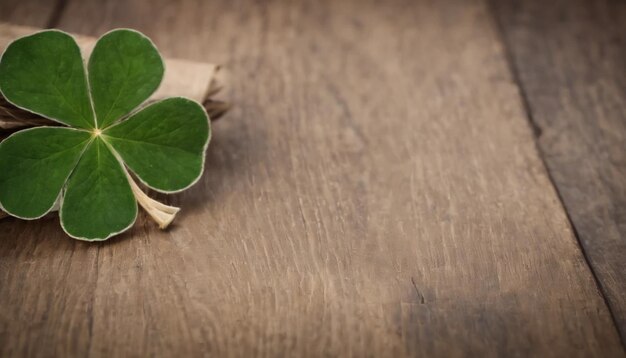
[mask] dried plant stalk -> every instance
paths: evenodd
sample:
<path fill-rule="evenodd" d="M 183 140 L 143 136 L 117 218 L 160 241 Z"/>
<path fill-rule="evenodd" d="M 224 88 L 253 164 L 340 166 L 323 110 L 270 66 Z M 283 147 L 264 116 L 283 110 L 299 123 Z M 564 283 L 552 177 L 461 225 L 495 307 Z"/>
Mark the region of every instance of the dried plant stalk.
<path fill-rule="evenodd" d="M 176 215 L 180 210 L 180 208 L 166 205 L 149 197 L 149 196 L 142 191 L 131 176 L 127 174 L 128 179 L 133 193 L 137 201 L 158 225 L 160 229 L 166 229 L 174 219 Z"/>

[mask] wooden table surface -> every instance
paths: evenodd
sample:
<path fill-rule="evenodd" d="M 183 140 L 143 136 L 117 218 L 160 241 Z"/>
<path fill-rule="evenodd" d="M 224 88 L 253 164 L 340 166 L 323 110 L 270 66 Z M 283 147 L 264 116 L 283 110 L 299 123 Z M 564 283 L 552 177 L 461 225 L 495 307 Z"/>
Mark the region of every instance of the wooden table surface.
<path fill-rule="evenodd" d="M 114 27 L 133 27 L 149 35 L 166 56 L 223 64 L 232 74 L 224 97 L 236 105 L 215 127 L 203 179 L 185 193 L 159 198 L 184 208 L 173 227 L 162 232 L 143 214 L 131 231 L 108 242 L 93 244 L 68 239 L 55 218 L 31 222 L 10 219 L 0 222 L 0 357 L 15 356 L 182 356 L 289 356 L 454 357 L 458 356 L 625 357 L 626 319 L 626 3 L 616 0 L 558 0 L 342 1 L 0 0 L 0 20 L 97 36 Z"/>

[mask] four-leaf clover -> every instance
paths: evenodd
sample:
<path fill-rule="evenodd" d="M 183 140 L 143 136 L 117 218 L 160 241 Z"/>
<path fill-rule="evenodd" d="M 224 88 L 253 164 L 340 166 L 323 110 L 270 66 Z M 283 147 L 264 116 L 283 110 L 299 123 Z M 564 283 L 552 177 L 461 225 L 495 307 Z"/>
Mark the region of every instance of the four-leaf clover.
<path fill-rule="evenodd" d="M 210 137 L 210 123 L 203 107 L 194 101 L 183 98 L 167 98 L 135 110 L 154 93 L 163 78 L 164 63 L 154 44 L 138 31 L 119 29 L 107 33 L 98 40 L 85 68 L 79 47 L 73 37 L 61 31 L 49 30 L 18 39 L 9 45 L 0 59 L 0 91 L 8 101 L 15 105 L 60 123 L 59 127 L 40 127 L 16 132 L 0 144 L 0 208 L 13 216 L 25 219 L 37 219 L 48 213 L 55 205 L 59 205 L 61 225 L 67 234 L 74 238 L 85 240 L 104 240 L 131 227 L 137 216 L 137 202 L 133 194 L 129 170 L 144 184 L 158 192 L 171 193 L 186 189 L 199 179 L 203 171 L 206 150 Z"/>

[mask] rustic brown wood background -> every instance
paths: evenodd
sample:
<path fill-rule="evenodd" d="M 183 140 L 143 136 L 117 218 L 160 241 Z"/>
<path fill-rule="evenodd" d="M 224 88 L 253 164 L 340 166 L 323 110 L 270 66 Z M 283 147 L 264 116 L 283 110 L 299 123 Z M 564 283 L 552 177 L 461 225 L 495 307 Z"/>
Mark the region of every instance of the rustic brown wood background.
<path fill-rule="evenodd" d="M 0 221 L 0 356 L 270 356 L 496 356 L 623 357 L 626 327 L 626 3 L 618 0 L 528 1 L 498 0 L 402 1 L 250 1 L 0 0 L 0 20 L 24 25 L 51 27 L 96 36 L 114 27 L 133 27 L 150 35 L 166 56 L 224 64 L 232 74 L 225 97 L 236 105 L 215 127 L 204 178 L 188 192 L 162 199 L 185 208 L 173 228 L 163 233 L 144 216 L 131 231 L 106 243 L 92 244 L 67 239 L 55 219 L 26 222 L 11 219 Z"/>

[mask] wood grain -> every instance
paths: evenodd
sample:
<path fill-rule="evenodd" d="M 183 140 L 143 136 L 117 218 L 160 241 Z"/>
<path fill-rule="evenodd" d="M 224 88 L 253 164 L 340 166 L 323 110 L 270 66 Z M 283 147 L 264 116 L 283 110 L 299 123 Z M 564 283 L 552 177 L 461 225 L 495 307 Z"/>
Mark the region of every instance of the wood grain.
<path fill-rule="evenodd" d="M 621 332 L 622 340 L 626 344 L 626 2 L 609 0 L 534 1 L 498 1 L 494 2 L 519 79 L 525 93 L 533 120 L 541 133 L 538 142 L 548 167 L 595 273 L 607 298 Z"/>
<path fill-rule="evenodd" d="M 0 20 L 5 21 L 10 21 L 17 25 L 23 25 L 44 28 L 55 24 L 52 24 L 58 16 L 58 12 L 62 10 L 62 0 L 2 0 L 0 3 Z"/>
<path fill-rule="evenodd" d="M 69 2 L 58 26 L 69 31 L 95 35 L 117 26 L 134 27 L 148 34 L 167 55 L 226 64 L 232 74 L 228 94 L 235 106 L 227 121 L 216 124 L 204 178 L 193 188 L 168 200 L 184 209 L 176 226 L 165 233 L 143 218 L 129 233 L 103 244 L 87 244 L 66 238 L 55 220 L 32 222 L 9 220 L 0 223 L 0 355 L 67 356 L 488 356 L 618 356 L 623 354 L 618 335 L 539 156 L 488 7 L 483 1 L 267 1 L 75 1 Z"/>

